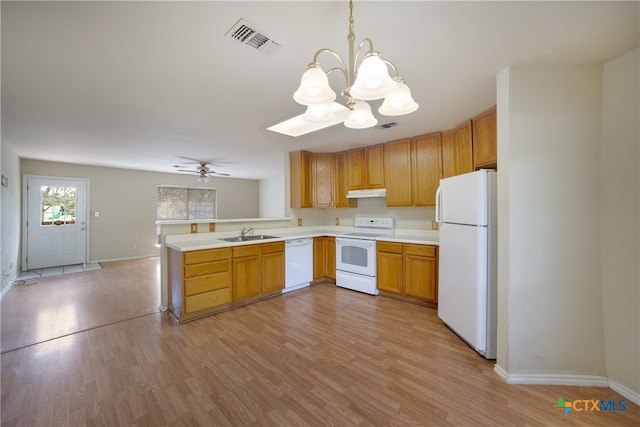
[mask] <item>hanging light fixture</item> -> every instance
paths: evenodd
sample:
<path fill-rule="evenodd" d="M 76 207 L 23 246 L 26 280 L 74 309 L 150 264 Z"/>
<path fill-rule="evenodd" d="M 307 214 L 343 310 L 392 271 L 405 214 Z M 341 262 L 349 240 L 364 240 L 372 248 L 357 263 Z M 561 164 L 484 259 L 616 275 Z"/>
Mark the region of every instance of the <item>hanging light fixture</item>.
<path fill-rule="evenodd" d="M 399 75 L 396 66 L 382 57 L 374 50 L 373 43 L 369 38 L 365 38 L 355 50 L 355 41 L 353 13 L 353 0 L 349 0 L 349 32 L 347 37 L 349 44 L 349 52 L 348 63 L 332 49 L 323 48 L 317 51 L 302 77 L 300 85 L 293 97 L 295 101 L 308 107 L 302 119 L 312 123 L 330 122 L 336 118 L 330 112 L 329 106 L 336 98 L 336 94 L 329 85 L 328 74 L 336 70 L 342 72 L 346 82 L 346 87 L 341 93 L 347 100 L 347 106 L 351 111 L 344 123 L 349 128 L 360 129 L 372 127 L 378 122 L 371 112 L 371 108 L 366 101 L 385 99 L 378 111 L 382 115 L 393 116 L 408 114 L 418 109 L 418 105 L 411 96 L 410 90 Z M 325 73 L 317 60 L 321 53 L 328 53 L 338 60 L 339 65 L 330 69 Z M 365 46 L 369 47 L 356 73 L 358 58 Z M 389 66 L 395 74 L 393 78 L 389 75 Z"/>

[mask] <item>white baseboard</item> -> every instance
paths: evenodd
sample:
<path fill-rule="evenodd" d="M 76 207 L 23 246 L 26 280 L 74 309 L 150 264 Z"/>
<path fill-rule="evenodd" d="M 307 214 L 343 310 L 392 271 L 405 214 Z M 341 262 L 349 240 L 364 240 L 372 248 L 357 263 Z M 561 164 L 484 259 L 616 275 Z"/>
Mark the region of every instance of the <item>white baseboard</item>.
<path fill-rule="evenodd" d="M 2 298 L 8 291 L 13 285 L 15 281 L 16 276 L 14 275 L 12 279 L 8 281 L 8 285 L 0 292 L 0 301 Z"/>
<path fill-rule="evenodd" d="M 599 387 L 608 387 L 620 394 L 627 399 L 640 406 L 640 394 L 614 381 L 602 376 L 580 375 L 554 374 L 508 374 L 506 371 L 496 364 L 493 371 L 504 381 L 509 384 L 550 385 L 584 386 Z"/>

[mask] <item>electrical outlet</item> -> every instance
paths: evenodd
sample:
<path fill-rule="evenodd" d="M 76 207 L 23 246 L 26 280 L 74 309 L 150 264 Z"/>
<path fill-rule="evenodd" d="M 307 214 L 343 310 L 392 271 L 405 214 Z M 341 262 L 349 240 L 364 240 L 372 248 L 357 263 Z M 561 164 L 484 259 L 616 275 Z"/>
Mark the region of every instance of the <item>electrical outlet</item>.
<path fill-rule="evenodd" d="M 197 223 L 192 223 L 190 227 L 191 233 L 197 233 L 198 231 L 198 227 Z"/>
<path fill-rule="evenodd" d="M 335 224 L 337 227 L 340 223 L 340 220 L 341 219 L 337 218 L 335 220 Z"/>
<path fill-rule="evenodd" d="M 437 221 L 433 220 L 435 221 L 432 221 L 432 230 L 437 230 L 439 229 L 439 225 Z"/>
<path fill-rule="evenodd" d="M 302 226 L 302 219 L 300 218 L 298 218 L 298 226 Z"/>
<path fill-rule="evenodd" d="M 215 232 L 215 225 L 217 224 L 213 223 L 209 223 L 209 232 Z"/>

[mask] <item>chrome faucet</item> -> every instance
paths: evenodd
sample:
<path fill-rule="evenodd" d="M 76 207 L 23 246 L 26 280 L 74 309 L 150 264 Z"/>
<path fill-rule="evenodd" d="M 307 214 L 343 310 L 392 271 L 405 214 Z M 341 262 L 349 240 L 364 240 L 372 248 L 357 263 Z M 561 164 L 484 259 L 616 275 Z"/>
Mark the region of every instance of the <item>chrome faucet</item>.
<path fill-rule="evenodd" d="M 243 227 L 243 228 L 240 235 L 241 238 L 244 237 L 249 233 L 254 231 L 254 229 L 253 227 L 248 229 L 245 228 L 247 227 Z"/>

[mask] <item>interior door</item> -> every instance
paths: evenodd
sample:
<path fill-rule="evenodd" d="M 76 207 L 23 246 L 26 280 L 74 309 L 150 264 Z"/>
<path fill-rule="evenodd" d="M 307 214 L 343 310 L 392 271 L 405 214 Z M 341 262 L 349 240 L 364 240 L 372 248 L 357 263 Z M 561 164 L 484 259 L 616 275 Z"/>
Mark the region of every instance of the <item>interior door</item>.
<path fill-rule="evenodd" d="M 26 177 L 25 193 L 26 207 L 25 211 L 26 220 L 23 240 L 26 244 L 26 259 L 24 263 L 26 270 L 58 266 L 86 263 L 88 258 L 87 249 L 87 180 L 45 177 Z"/>

